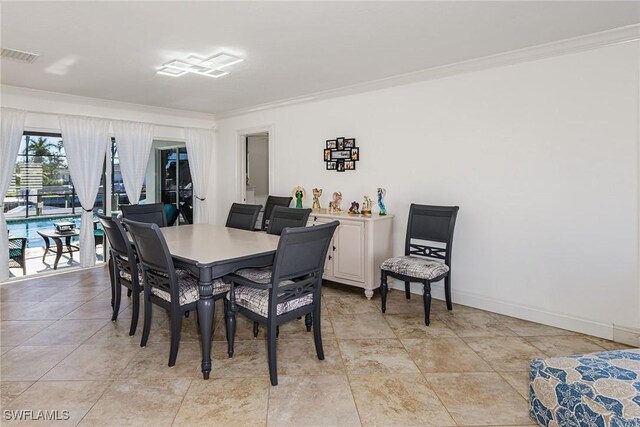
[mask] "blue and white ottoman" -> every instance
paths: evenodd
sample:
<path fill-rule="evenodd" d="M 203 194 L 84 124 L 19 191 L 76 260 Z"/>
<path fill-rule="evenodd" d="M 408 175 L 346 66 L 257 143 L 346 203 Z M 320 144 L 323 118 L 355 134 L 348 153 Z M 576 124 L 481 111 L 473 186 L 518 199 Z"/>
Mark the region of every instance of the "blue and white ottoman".
<path fill-rule="evenodd" d="M 590 354 L 532 360 L 530 364 L 530 416 L 542 426 L 562 427 L 566 426 L 577 427 L 587 426 L 600 427 L 610 426 L 621 427 L 640 427 L 640 349 L 601 352 Z"/>

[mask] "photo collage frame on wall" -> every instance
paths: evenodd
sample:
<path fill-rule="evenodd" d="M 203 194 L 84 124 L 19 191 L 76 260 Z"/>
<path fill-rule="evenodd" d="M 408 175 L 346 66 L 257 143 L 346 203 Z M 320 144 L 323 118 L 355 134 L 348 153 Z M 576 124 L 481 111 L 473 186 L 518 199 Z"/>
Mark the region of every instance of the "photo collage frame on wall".
<path fill-rule="evenodd" d="M 348 170 L 356 170 L 356 162 L 360 160 L 359 147 L 357 147 L 355 138 L 336 137 L 336 139 L 328 140 L 326 142 L 326 146 L 324 150 L 324 160 L 326 163 L 326 170 L 334 170 L 338 172 L 344 172 Z"/>

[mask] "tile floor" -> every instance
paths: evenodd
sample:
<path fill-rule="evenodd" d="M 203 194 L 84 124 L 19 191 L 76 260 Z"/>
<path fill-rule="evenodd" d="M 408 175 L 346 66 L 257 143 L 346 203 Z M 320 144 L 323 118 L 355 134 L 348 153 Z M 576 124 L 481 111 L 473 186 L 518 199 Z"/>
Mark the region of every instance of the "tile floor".
<path fill-rule="evenodd" d="M 125 297 L 118 320 L 111 323 L 110 293 L 106 268 L 98 268 L 1 285 L 0 289 L 0 353 L 1 405 L 3 410 L 49 410 L 68 411 L 69 420 L 55 424 L 120 426 L 131 425 L 355 426 L 533 425 L 527 414 L 528 362 L 530 358 L 627 347 L 607 341 L 458 305 L 449 314 L 443 301 L 433 301 L 431 327 L 424 327 L 421 299 L 418 295 L 407 301 L 402 292 L 390 291 L 387 314 L 380 313 L 378 294 L 368 302 L 360 290 L 330 283 L 323 287 L 323 335 L 326 359 L 317 361 L 311 334 L 307 333 L 302 320 L 281 327 L 278 349 L 279 386 L 270 387 L 263 329 L 257 339 L 253 339 L 251 323 L 239 317 L 234 359 L 227 358 L 221 307 L 217 305 L 213 347 L 213 370 L 209 381 L 201 380 L 200 353 L 194 316 L 184 320 L 181 346 L 175 368 L 167 368 L 170 336 L 165 313 L 156 309 L 148 347 L 140 348 L 142 317 L 135 337 L 128 336 L 131 307 Z M 30 422 L 9 422 L 4 411 L 1 424 L 27 426 Z M 33 425 L 44 426 L 47 422 L 34 420 Z"/>

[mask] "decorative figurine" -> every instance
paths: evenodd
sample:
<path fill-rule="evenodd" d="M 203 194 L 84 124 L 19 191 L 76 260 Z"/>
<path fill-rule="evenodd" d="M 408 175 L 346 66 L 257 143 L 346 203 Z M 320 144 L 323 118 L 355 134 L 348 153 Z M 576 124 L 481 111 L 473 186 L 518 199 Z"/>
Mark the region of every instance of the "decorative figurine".
<path fill-rule="evenodd" d="M 305 191 L 303 187 L 301 186 L 296 186 L 293 191 L 292 195 L 295 199 L 296 202 L 295 207 L 298 208 L 303 208 L 303 199 L 305 196 Z"/>
<path fill-rule="evenodd" d="M 386 194 L 386 190 L 383 188 L 378 188 L 377 191 L 377 201 L 379 209 L 379 215 L 383 216 L 387 215 L 386 208 L 384 204 L 383 199 Z"/>
<path fill-rule="evenodd" d="M 365 194 L 364 199 L 364 201 L 363 201 L 361 213 L 365 216 L 371 216 L 371 209 L 372 203 L 371 199 L 367 196 Z"/>
<path fill-rule="evenodd" d="M 338 213 L 342 212 L 341 205 L 342 197 L 342 193 L 340 192 L 334 192 L 333 195 L 333 212 L 331 213 Z"/>
<path fill-rule="evenodd" d="M 355 201 L 354 200 L 351 204 L 351 206 L 348 212 L 349 215 L 356 215 L 360 213 L 359 210 L 359 204 Z"/>
<path fill-rule="evenodd" d="M 319 203 L 319 198 L 322 194 L 322 189 L 315 188 L 311 191 L 313 191 L 313 199 L 312 210 L 318 212 L 321 210 L 320 201 Z"/>

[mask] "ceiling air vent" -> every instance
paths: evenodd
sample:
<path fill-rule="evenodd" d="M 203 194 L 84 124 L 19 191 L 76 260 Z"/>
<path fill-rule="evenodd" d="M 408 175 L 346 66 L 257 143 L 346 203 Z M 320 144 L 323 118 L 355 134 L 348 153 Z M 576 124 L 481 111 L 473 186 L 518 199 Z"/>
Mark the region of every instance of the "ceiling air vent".
<path fill-rule="evenodd" d="M 30 53 L 18 50 L 2 48 L 0 56 L 3 58 L 7 58 L 25 62 L 32 63 L 39 57 L 39 54 Z"/>

